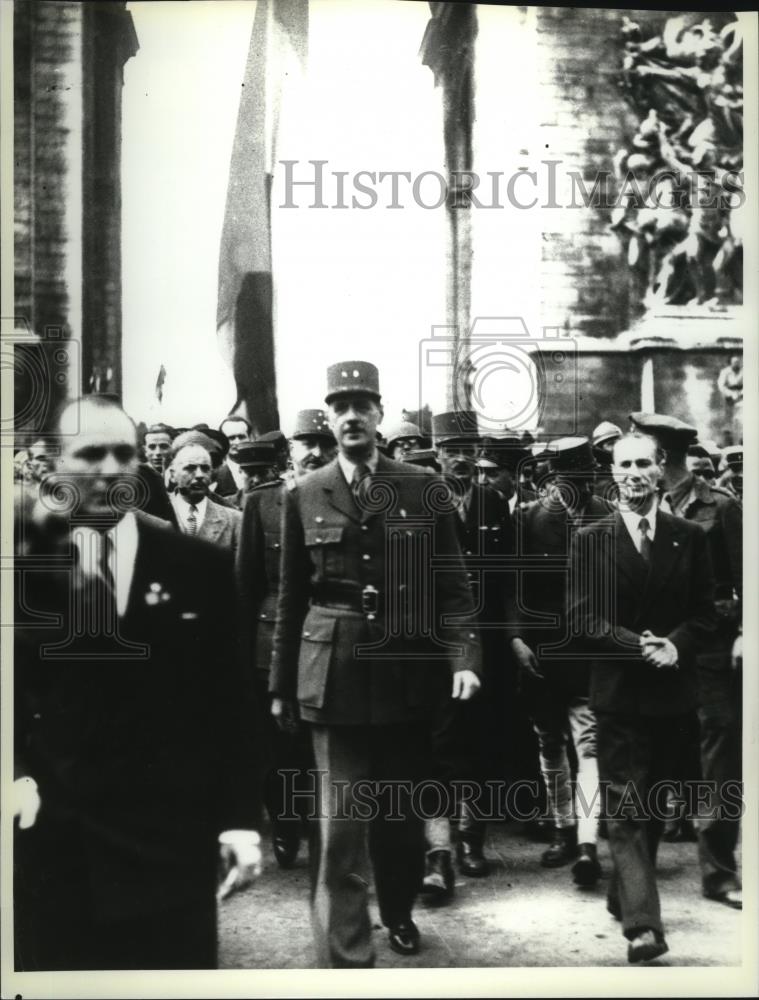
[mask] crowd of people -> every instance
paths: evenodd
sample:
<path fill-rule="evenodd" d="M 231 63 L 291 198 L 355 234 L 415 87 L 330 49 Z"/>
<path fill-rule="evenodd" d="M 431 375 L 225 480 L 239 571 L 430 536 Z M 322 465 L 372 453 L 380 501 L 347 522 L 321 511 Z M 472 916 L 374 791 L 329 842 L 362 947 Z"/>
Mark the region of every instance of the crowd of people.
<path fill-rule="evenodd" d="M 455 898 L 455 875 L 488 877 L 487 824 L 517 821 L 548 845 L 535 850 L 543 867 L 567 867 L 576 886 L 594 888 L 602 876 L 596 838 L 608 836 L 612 862 L 605 905 L 622 925 L 629 962 L 649 961 L 667 951 L 655 874 L 659 838 L 698 841 L 702 895 L 734 908 L 743 906 L 736 854 L 741 817 L 742 569 L 742 445 L 721 448 L 674 415 L 632 412 L 628 429 L 605 420 L 586 435 L 548 438 L 504 428 L 483 434 L 472 411 L 435 413 L 429 428 L 384 419 L 378 370 L 366 361 L 330 365 L 324 407 L 299 411 L 291 434 L 257 432 L 239 412 L 188 428 L 136 425 L 112 397 L 93 395 L 67 404 L 52 435 L 31 442 L 16 454 L 15 843 L 15 942 L 17 969 L 212 968 L 216 963 L 216 901 L 254 880 L 269 853 L 283 870 L 309 851 L 314 938 L 319 967 L 372 967 L 376 961 L 367 901 L 372 880 L 390 948 L 405 956 L 423 947 L 412 913 L 417 898 L 446 906 Z"/>

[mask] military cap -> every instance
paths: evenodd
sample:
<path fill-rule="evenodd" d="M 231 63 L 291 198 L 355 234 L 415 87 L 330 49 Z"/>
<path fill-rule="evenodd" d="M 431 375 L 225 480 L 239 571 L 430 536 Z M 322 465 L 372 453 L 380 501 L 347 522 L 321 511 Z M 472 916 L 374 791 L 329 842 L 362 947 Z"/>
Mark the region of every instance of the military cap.
<path fill-rule="evenodd" d="M 227 455 L 230 448 L 230 444 L 229 440 L 223 432 L 217 429 L 209 427 L 207 423 L 195 424 L 191 429 L 193 431 L 199 431 L 215 442 L 223 457 Z"/>
<path fill-rule="evenodd" d="M 623 432 L 618 426 L 610 421 L 605 420 L 598 424 L 593 431 L 592 438 L 592 444 L 594 448 L 601 444 L 610 440 L 622 437 Z"/>
<path fill-rule="evenodd" d="M 632 412 L 630 416 L 630 420 L 636 429 L 655 438 L 661 447 L 685 451 L 690 444 L 694 443 L 697 437 L 697 429 L 674 417 L 660 414 L 640 412 Z"/>
<path fill-rule="evenodd" d="M 491 463 L 490 467 L 504 468 L 513 470 L 517 468 L 519 464 L 531 456 L 530 448 L 525 446 L 521 438 L 512 432 L 507 434 L 495 436 L 488 436 L 484 438 L 480 458 Z"/>
<path fill-rule="evenodd" d="M 688 457 L 711 458 L 710 453 L 706 447 L 701 443 L 697 442 L 690 445 L 687 450 Z"/>
<path fill-rule="evenodd" d="M 286 437 L 281 430 L 277 429 L 260 435 L 256 438 L 254 443 L 271 444 L 275 450 L 280 450 L 286 447 L 287 443 Z"/>
<path fill-rule="evenodd" d="M 334 443 L 334 436 L 329 426 L 326 414 L 320 409 L 305 409 L 299 411 L 296 416 L 294 429 L 291 437 L 296 440 L 303 437 L 320 437 Z"/>
<path fill-rule="evenodd" d="M 429 444 L 429 439 L 421 430 L 417 425 L 407 421 L 404 421 L 387 432 L 387 446 L 391 449 L 397 443 L 405 439 L 415 438 L 421 442 L 426 442 L 426 444 L 422 444 L 422 448 L 427 448 Z"/>
<path fill-rule="evenodd" d="M 379 387 L 379 373 L 375 365 L 365 361 L 343 361 L 329 366 L 327 372 L 327 393 L 325 397 L 326 403 L 342 395 L 362 394 L 367 395 L 378 401 L 381 397 Z"/>
<path fill-rule="evenodd" d="M 591 444 L 587 437 L 579 436 L 561 438 L 548 442 L 544 456 L 548 460 L 551 472 L 591 471 L 596 465 Z"/>
<path fill-rule="evenodd" d="M 737 472 L 741 472 L 743 467 L 743 445 L 735 445 L 723 449 L 722 454 L 723 462 L 727 468 Z"/>
<path fill-rule="evenodd" d="M 440 466 L 434 449 L 420 449 L 406 452 L 400 460 L 405 463 L 430 468 L 436 471 L 440 472 Z"/>
<path fill-rule="evenodd" d="M 441 413 L 432 415 L 432 431 L 435 443 L 439 445 L 456 442 L 471 443 L 477 443 L 480 439 L 476 414 L 471 411 L 461 410 Z"/>
<path fill-rule="evenodd" d="M 233 448 L 230 456 L 241 468 L 270 467 L 274 465 L 276 460 L 276 453 L 274 445 L 270 442 L 241 442 Z"/>

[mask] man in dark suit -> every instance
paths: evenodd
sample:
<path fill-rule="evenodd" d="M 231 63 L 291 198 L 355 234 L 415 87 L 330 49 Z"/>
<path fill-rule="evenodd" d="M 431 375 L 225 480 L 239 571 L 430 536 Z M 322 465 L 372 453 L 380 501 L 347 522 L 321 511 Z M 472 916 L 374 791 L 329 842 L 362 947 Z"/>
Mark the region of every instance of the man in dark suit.
<path fill-rule="evenodd" d="M 25 794 L 15 838 L 14 917 L 18 970 L 212 968 L 216 966 L 216 879 L 220 852 L 231 862 L 227 888 L 250 879 L 260 865 L 253 755 L 248 734 L 251 706 L 236 656 L 233 575 L 230 554 L 170 530 L 164 523 L 128 508 L 130 487 L 134 487 L 137 443 L 134 424 L 114 402 L 92 397 L 68 405 L 60 419 L 61 460 L 52 491 L 16 529 L 24 536 L 23 586 L 17 614 L 15 665 L 16 776 Z M 59 511 L 64 495 L 71 501 L 65 516 Z"/>
<path fill-rule="evenodd" d="M 701 642 L 715 631 L 714 583 L 705 535 L 701 529 L 658 508 L 657 489 L 662 474 L 660 453 L 651 437 L 635 434 L 622 437 L 614 446 L 614 473 L 620 489 L 620 506 L 615 513 L 579 530 L 572 544 L 570 575 L 570 622 L 591 656 L 590 704 L 596 715 L 600 781 L 606 797 L 606 811 L 614 871 L 608 890 L 608 909 L 622 921 L 630 963 L 652 959 L 667 951 L 655 875 L 656 853 L 663 825 L 663 804 L 658 801 L 657 782 L 678 775 L 677 757 L 690 729 L 690 716 L 697 704 L 696 656 Z"/>
<path fill-rule="evenodd" d="M 545 498 L 517 511 L 515 529 L 517 559 L 525 563 L 509 614 L 512 649 L 523 672 L 522 689 L 538 739 L 541 769 L 554 824 L 554 841 L 541 857 L 543 867 L 559 867 L 576 858 L 572 871 L 577 884 L 594 885 L 600 875 L 596 849 L 599 795 L 596 741 L 596 721 L 588 702 L 589 673 L 586 658 L 573 656 L 566 615 L 567 571 L 570 543 L 577 529 L 611 513 L 611 505 L 593 495 L 594 463 L 590 442 L 584 436 L 557 439 L 546 445 L 551 485 Z M 572 773 L 567 748 L 570 737 L 577 760 L 577 804 L 573 791 Z"/>
<path fill-rule="evenodd" d="M 630 418 L 643 433 L 650 434 L 664 451 L 662 507 L 698 525 L 705 533 L 715 577 L 715 596 L 719 627 L 707 642 L 703 643 L 698 655 L 700 752 L 701 774 L 704 780 L 713 783 L 714 792 L 708 809 L 700 809 L 697 824 L 703 896 L 736 909 L 742 909 L 742 890 L 736 858 L 740 821 L 733 799 L 742 779 L 742 670 L 734 651 L 741 630 L 743 581 L 742 558 L 743 554 L 742 510 L 737 499 L 726 491 L 701 480 L 686 468 L 687 448 L 696 438 L 696 429 L 671 416 L 636 412 Z"/>
<path fill-rule="evenodd" d="M 367 831 L 381 920 L 388 927 L 390 946 L 404 956 L 419 951 L 419 935 L 411 914 L 424 866 L 423 824 L 408 797 L 393 803 L 393 789 L 405 781 L 408 790 L 423 778 L 428 754 L 428 717 L 443 685 L 456 698 L 467 700 L 479 687 L 479 643 L 469 625 L 474 609 L 456 537 L 449 488 L 428 470 L 388 459 L 377 452 L 376 429 L 382 418 L 377 368 L 367 362 L 351 361 L 329 367 L 327 401 L 330 425 L 339 447 L 337 459 L 300 481 L 284 498 L 282 574 L 270 682 L 274 715 L 292 714 L 297 700 L 301 717 L 310 727 L 317 771 L 325 775 L 319 814 L 319 852 L 312 898 L 312 912 L 319 966 L 370 967 L 375 960 L 368 906 Z"/>
<path fill-rule="evenodd" d="M 322 467 L 334 457 L 336 443 L 323 410 L 307 409 L 297 414 L 290 447 L 294 478 L 286 481 L 280 479 L 254 487 L 245 496 L 236 569 L 245 661 L 252 671 L 262 704 L 269 704 L 268 686 L 280 579 L 281 525 L 284 492 L 299 479 Z M 310 742 L 306 729 L 290 726 L 281 728 L 267 712 L 268 749 L 271 766 L 264 784 L 264 799 L 272 826 L 273 852 L 280 867 L 289 868 L 296 859 L 300 846 L 304 799 L 296 790 L 307 786 L 306 770 L 311 766 Z M 272 447 L 247 443 L 240 447 L 240 459 L 245 467 L 264 447 L 268 455 L 265 466 L 270 469 L 275 459 Z"/>
<path fill-rule="evenodd" d="M 216 475 L 216 487 L 215 492 L 220 496 L 233 497 L 244 487 L 242 473 L 236 460 L 235 453 L 237 447 L 251 440 L 252 426 L 248 420 L 240 414 L 230 414 L 221 421 L 218 429 L 225 437 L 229 444 L 229 451 L 224 462 L 219 468 Z"/>

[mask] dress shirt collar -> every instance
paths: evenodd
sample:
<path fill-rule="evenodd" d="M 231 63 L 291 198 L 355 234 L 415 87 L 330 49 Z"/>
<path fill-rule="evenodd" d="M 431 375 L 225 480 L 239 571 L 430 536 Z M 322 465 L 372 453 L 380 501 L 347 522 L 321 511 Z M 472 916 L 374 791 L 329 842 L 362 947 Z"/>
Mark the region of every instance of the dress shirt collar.
<path fill-rule="evenodd" d="M 355 469 L 360 465 L 367 466 L 372 474 L 376 472 L 379 454 L 376 448 L 371 457 L 361 462 L 355 462 L 346 456 L 339 450 L 337 460 L 348 485 L 352 486 Z"/>
<path fill-rule="evenodd" d="M 509 513 L 513 515 L 517 505 L 518 501 L 518 496 L 515 490 L 512 496 L 508 498 L 508 503 Z"/>
<path fill-rule="evenodd" d="M 641 539 L 640 522 L 644 517 L 648 523 L 648 535 L 652 542 L 655 538 L 657 517 L 658 513 L 658 503 L 656 497 L 650 509 L 645 515 L 619 506 L 619 512 L 631 538 L 637 550 L 640 551 Z"/>
<path fill-rule="evenodd" d="M 116 593 L 117 612 L 120 618 L 126 613 L 136 560 L 139 536 L 136 517 L 133 512 L 128 512 L 117 524 L 106 533 L 112 541 L 109 565 L 114 581 Z M 103 542 L 103 536 L 93 528 L 77 524 L 72 530 L 73 539 L 79 551 L 80 565 L 84 572 L 90 576 L 98 574 L 100 547 Z"/>
<path fill-rule="evenodd" d="M 190 503 L 182 494 L 177 491 L 171 495 L 171 501 L 179 519 L 183 531 L 186 531 L 188 518 L 190 513 Z M 199 502 L 195 503 L 197 523 L 197 531 L 199 531 L 205 519 L 209 500 L 204 496 Z"/>

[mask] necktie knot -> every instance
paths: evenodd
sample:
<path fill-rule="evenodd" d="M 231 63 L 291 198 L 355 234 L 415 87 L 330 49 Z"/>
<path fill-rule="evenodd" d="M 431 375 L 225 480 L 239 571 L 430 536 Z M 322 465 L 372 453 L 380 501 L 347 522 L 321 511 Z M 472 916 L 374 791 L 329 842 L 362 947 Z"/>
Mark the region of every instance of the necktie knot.
<path fill-rule="evenodd" d="M 649 534 L 650 524 L 646 517 L 640 519 L 639 525 L 639 529 L 641 533 L 640 546 L 640 554 L 646 562 L 650 564 L 652 552 L 652 541 Z"/>
<path fill-rule="evenodd" d="M 640 519 L 639 525 L 639 529 L 644 535 L 647 534 L 650 528 L 650 525 L 647 519 L 645 517 Z"/>
<path fill-rule="evenodd" d="M 198 529 L 197 514 L 197 507 L 191 503 L 187 521 L 187 533 L 191 535 L 195 535 Z"/>

